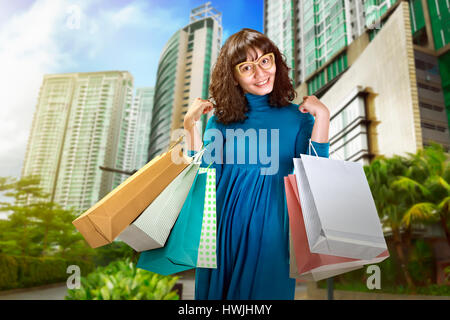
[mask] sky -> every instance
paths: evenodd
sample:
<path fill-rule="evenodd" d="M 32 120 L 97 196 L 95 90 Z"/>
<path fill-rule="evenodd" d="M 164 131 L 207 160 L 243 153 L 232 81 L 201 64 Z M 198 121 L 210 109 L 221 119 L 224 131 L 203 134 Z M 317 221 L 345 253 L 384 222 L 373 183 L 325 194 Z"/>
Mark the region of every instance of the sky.
<path fill-rule="evenodd" d="M 133 75 L 135 87 L 154 86 L 160 53 L 168 39 L 179 29 L 189 24 L 189 14 L 192 9 L 207 2 L 194 0 L 185 1 L 163 0 L 22 0 L 14 1 L 0 0 L 0 69 L 2 73 L 0 80 L 0 118 L 2 122 L 0 126 L 0 176 L 20 177 L 21 170 L 40 88 L 44 74 L 115 70 L 128 71 Z M 211 5 L 222 14 L 223 40 L 243 28 L 250 28 L 263 32 L 263 0 L 211 0 Z"/>

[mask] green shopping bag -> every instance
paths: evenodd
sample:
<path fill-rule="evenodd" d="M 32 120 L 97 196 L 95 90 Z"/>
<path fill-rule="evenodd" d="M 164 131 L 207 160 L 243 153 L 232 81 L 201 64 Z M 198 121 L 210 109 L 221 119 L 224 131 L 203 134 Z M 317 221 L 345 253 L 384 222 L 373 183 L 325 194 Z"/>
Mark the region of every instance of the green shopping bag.
<path fill-rule="evenodd" d="M 143 251 L 140 255 L 138 262 L 137 267 L 163 275 L 168 275 L 191 269 L 196 267 L 199 255 L 199 250 L 202 234 L 201 234 L 204 217 L 205 201 L 205 196 L 207 193 L 207 171 L 200 169 L 195 178 L 191 188 L 174 226 L 164 247 L 147 251 Z M 210 170 L 215 173 L 214 169 L 207 169 Z"/>

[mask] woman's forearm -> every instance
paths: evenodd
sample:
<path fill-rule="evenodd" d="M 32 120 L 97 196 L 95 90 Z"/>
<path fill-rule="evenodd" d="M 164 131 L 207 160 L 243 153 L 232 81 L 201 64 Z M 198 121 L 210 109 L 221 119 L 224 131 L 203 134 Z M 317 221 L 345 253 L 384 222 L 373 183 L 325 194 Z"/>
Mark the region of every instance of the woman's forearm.
<path fill-rule="evenodd" d="M 315 122 L 313 127 L 311 137 L 311 141 L 314 141 L 320 143 L 327 143 L 329 140 L 329 132 L 330 120 L 330 116 L 329 112 L 321 112 L 317 114 L 315 118 Z"/>
<path fill-rule="evenodd" d="M 201 149 L 202 145 L 202 139 L 199 133 L 199 131 L 197 127 L 194 122 L 188 119 L 185 119 L 184 124 L 185 133 L 186 137 L 187 150 L 199 151 Z"/>

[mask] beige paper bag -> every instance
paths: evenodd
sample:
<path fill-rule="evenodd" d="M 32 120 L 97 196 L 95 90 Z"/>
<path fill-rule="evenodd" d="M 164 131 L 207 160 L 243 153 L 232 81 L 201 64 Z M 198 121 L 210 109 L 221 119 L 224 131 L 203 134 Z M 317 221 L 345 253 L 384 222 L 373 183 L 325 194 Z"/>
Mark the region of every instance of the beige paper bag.
<path fill-rule="evenodd" d="M 179 144 L 173 147 L 168 151 L 156 157 L 104 197 L 92 207 L 73 221 L 74 226 L 78 229 L 92 248 L 99 247 L 110 243 L 131 223 L 146 209 L 149 205 L 169 184 L 179 174 L 191 163 L 193 159 L 184 155 Z M 172 161 L 172 155 L 174 152 L 173 159 L 185 159 L 180 163 L 176 163 Z"/>

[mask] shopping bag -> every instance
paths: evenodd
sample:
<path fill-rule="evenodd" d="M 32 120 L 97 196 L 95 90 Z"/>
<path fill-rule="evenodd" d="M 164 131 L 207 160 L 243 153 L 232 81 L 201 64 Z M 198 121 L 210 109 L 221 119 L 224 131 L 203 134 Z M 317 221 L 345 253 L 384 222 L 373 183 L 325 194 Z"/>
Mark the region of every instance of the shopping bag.
<path fill-rule="evenodd" d="M 358 163 L 301 154 L 299 158 L 294 158 L 294 171 L 297 182 L 300 201 L 302 208 L 308 241 L 311 252 L 326 254 L 357 259 L 371 259 L 376 257 L 387 249 L 381 225 L 376 208 L 362 165 Z"/>
<path fill-rule="evenodd" d="M 325 265 L 310 269 L 307 268 L 302 272 L 299 271 L 293 242 L 291 232 L 290 233 L 290 278 L 295 278 L 301 281 L 318 281 L 332 277 L 341 274 L 349 272 L 354 270 L 361 269 L 363 265 L 360 266 L 348 267 L 343 266 L 338 263 L 329 265 L 327 266 L 334 269 L 328 270 L 324 270 L 320 268 L 326 266 Z"/>
<path fill-rule="evenodd" d="M 93 206 L 72 222 L 88 243 L 93 248 L 99 247 L 112 242 L 131 222 L 135 220 L 162 191 L 192 162 L 193 158 L 187 156 L 183 154 L 180 144 L 175 144 L 166 152 L 156 157 L 114 189 Z M 175 162 L 172 159 L 182 159 Z"/>
<path fill-rule="evenodd" d="M 365 260 L 342 257 L 324 254 L 312 253 L 309 247 L 302 211 L 295 175 L 290 175 L 284 179 L 289 220 L 290 256 L 290 277 L 305 280 L 310 280 L 317 281 L 361 268 L 365 265 L 378 263 L 390 256 L 387 250 L 386 250 L 376 257 L 372 259 Z"/>
<path fill-rule="evenodd" d="M 202 225 L 207 231 L 207 226 L 213 226 L 214 230 L 214 237 L 216 237 L 215 219 L 204 224 L 204 220 L 208 218 L 205 213 L 205 199 L 209 199 L 207 194 L 211 195 L 215 190 L 208 191 L 207 185 L 208 175 L 215 175 L 215 168 L 209 168 L 206 171 L 200 168 L 197 174 L 187 197 L 164 247 L 152 250 L 143 251 L 140 256 L 136 267 L 164 275 L 168 275 L 191 269 L 196 267 L 200 259 L 199 250 L 201 251 Z M 205 248 L 207 243 L 211 242 L 210 238 L 204 238 Z M 213 249 L 212 247 L 207 249 L 214 250 L 214 256 L 210 259 L 215 258 L 215 244 Z"/>
<path fill-rule="evenodd" d="M 119 234 L 118 239 L 124 242 L 138 252 L 159 248 L 163 247 L 178 216 L 185 201 L 201 163 L 201 158 L 205 150 L 204 148 L 195 155 L 193 162 L 179 174 L 141 214 L 127 227 Z"/>
<path fill-rule="evenodd" d="M 204 209 L 201 233 L 196 267 L 207 268 L 217 268 L 216 249 L 217 230 L 216 203 L 216 173 L 214 168 L 200 168 L 199 173 L 207 173 L 207 177 L 205 193 Z"/>

